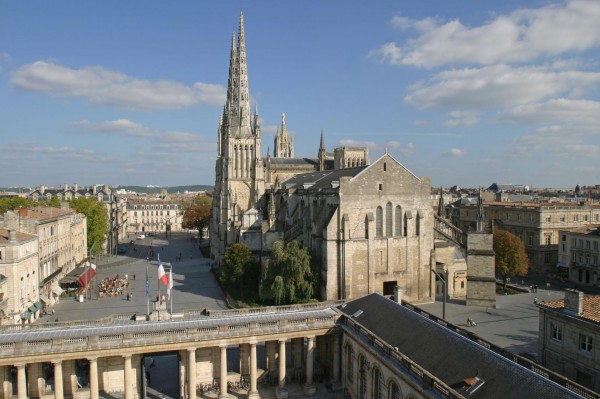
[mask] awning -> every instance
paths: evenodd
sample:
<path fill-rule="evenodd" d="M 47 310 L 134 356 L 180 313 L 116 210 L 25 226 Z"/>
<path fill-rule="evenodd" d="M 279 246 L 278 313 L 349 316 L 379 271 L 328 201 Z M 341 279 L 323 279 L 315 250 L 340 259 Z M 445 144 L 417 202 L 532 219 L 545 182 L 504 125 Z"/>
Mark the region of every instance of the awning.
<path fill-rule="evenodd" d="M 31 313 L 29 310 L 26 310 L 25 312 L 21 314 L 21 318 L 24 320 L 28 319 L 30 317 Z"/>
<path fill-rule="evenodd" d="M 36 309 L 35 305 L 31 305 L 28 309 L 28 312 L 31 314 L 35 313 L 37 311 L 37 307 Z"/>
<path fill-rule="evenodd" d="M 40 298 L 42 301 L 43 302 L 48 305 L 52 303 L 51 302 L 50 298 L 45 296 L 41 296 Z"/>
<path fill-rule="evenodd" d="M 56 287 L 53 291 L 54 295 L 59 296 L 65 291 L 60 287 Z"/>
<path fill-rule="evenodd" d="M 93 268 L 89 268 L 84 271 L 84 272 L 77 280 L 77 282 L 80 286 L 85 288 L 96 274 L 96 270 Z"/>
<path fill-rule="evenodd" d="M 36 310 L 42 309 L 43 307 L 43 305 L 41 301 L 36 301 L 38 302 L 34 303 L 33 308 L 34 306 Z"/>

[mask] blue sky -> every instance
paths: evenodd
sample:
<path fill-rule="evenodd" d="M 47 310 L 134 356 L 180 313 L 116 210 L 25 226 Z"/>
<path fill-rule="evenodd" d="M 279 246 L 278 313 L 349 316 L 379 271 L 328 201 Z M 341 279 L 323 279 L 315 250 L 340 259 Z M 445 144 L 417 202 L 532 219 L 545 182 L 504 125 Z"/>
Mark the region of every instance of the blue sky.
<path fill-rule="evenodd" d="M 593 0 L 561 1 L 344 1 L 176 1 L 28 2 L 0 0 L 0 186 L 24 186 L 73 184 L 148 185 L 213 184 L 219 114 L 225 102 L 231 35 L 237 28 L 240 11 L 244 12 L 250 92 L 253 104 L 259 105 L 264 157 L 284 112 L 288 130 L 294 137 L 296 156 L 316 158 L 321 130 L 328 150 L 340 146 L 369 146 L 372 161 L 387 151 L 418 176 L 430 176 L 433 186 L 487 186 L 494 182 L 524 184 L 536 187 L 570 187 L 600 183 L 600 2 Z"/>

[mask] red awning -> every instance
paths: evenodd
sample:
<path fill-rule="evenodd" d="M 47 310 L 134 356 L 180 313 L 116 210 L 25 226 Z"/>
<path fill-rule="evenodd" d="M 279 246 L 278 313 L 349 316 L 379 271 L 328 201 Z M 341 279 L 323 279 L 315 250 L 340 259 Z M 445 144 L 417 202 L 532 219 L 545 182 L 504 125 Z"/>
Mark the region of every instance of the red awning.
<path fill-rule="evenodd" d="M 96 270 L 92 268 L 88 268 L 77 280 L 77 282 L 81 287 L 85 288 L 91 280 L 96 274 Z"/>

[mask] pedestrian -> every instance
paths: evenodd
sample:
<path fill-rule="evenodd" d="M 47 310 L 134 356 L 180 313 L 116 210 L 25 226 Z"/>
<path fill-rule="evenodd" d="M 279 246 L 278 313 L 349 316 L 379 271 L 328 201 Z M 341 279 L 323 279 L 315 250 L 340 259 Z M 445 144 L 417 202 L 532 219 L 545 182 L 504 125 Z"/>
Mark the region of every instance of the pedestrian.
<path fill-rule="evenodd" d="M 55 315 L 55 310 L 56 309 L 52 308 L 51 313 L 53 315 Z"/>
<path fill-rule="evenodd" d="M 467 326 L 471 326 L 471 318 L 469 317 L 467 317 Z"/>
<path fill-rule="evenodd" d="M 126 274 L 125 277 L 126 280 L 128 280 L 128 274 Z"/>
<path fill-rule="evenodd" d="M 133 295 L 131 292 L 129 295 L 129 300 L 132 301 L 132 297 Z"/>
<path fill-rule="evenodd" d="M 135 282 L 136 278 L 136 276 L 134 273 L 133 275 L 133 279 Z"/>

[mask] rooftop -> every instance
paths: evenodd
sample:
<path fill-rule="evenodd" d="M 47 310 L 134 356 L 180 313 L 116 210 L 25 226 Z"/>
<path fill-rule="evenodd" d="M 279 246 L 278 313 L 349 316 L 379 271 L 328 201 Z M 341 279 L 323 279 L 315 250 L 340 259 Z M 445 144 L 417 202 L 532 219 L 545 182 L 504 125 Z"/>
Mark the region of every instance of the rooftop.
<path fill-rule="evenodd" d="M 584 296 L 583 311 L 578 317 L 592 321 L 600 324 L 600 295 L 596 296 Z M 539 307 L 557 310 L 561 310 L 561 311 L 565 308 L 564 299 L 559 299 L 559 300 L 540 302 Z"/>

